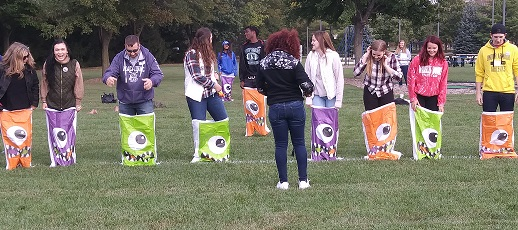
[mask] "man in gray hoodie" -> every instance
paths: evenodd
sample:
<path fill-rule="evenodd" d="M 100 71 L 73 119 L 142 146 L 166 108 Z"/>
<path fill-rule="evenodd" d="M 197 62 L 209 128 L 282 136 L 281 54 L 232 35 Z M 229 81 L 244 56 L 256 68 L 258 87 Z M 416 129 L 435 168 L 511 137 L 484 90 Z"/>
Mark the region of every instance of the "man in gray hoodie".
<path fill-rule="evenodd" d="M 158 86 L 163 78 L 163 74 L 155 58 L 148 49 L 140 44 L 138 36 L 134 35 L 128 35 L 125 39 L 125 49 L 118 53 L 113 59 L 109 67 L 105 72 L 103 76 L 103 82 L 107 85 L 111 87 L 116 84 L 117 92 L 117 97 L 119 101 L 119 112 L 123 114 L 129 115 L 148 114 L 154 111 L 153 103 L 154 93 L 154 87 Z"/>

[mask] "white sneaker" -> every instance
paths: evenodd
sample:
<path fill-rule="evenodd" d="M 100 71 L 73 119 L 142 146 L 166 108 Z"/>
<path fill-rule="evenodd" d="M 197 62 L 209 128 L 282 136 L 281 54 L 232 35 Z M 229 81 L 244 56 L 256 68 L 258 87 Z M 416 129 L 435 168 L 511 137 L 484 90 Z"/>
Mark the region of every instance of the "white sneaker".
<path fill-rule="evenodd" d="M 191 159 L 191 163 L 195 163 L 200 161 L 202 159 L 198 156 L 194 156 L 192 160 Z"/>
<path fill-rule="evenodd" d="M 310 187 L 309 180 L 305 180 L 307 181 L 299 181 L 299 189 L 305 189 Z"/>
<path fill-rule="evenodd" d="M 287 182 L 282 182 L 282 183 L 279 181 L 276 187 L 277 189 L 284 190 L 288 190 L 289 186 L 289 183 Z"/>

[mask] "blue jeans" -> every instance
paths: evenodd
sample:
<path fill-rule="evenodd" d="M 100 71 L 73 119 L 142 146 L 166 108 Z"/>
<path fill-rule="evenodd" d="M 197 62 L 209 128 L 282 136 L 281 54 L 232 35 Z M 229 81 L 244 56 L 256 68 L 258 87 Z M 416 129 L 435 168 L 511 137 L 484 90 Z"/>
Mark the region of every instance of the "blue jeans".
<path fill-rule="evenodd" d="M 514 111 L 514 106 L 515 94 L 513 93 L 504 93 L 498 92 L 484 91 L 483 94 L 483 111 L 486 112 L 496 112 L 498 106 L 500 106 L 500 111 Z"/>
<path fill-rule="evenodd" d="M 288 131 L 291 136 L 291 141 L 295 152 L 298 168 L 299 181 L 303 181 L 307 180 L 307 151 L 305 145 L 305 123 L 306 115 L 303 101 L 288 101 L 290 102 L 277 103 L 269 106 L 269 120 L 273 131 L 275 144 L 275 158 L 279 176 L 279 182 L 288 182 L 287 171 L 287 158 L 288 136 Z"/>
<path fill-rule="evenodd" d="M 404 79 L 405 85 L 408 85 L 407 80 L 407 75 L 409 66 L 407 65 L 401 65 L 400 67 L 402 71 L 403 75 L 401 80 L 399 81 L 399 85 L 402 86 L 403 82 Z"/>
<path fill-rule="evenodd" d="M 312 100 L 312 104 L 313 106 L 317 106 L 331 108 L 335 107 L 336 97 L 330 100 L 325 96 L 326 97 L 322 97 L 315 95 L 314 96 Z"/>
<path fill-rule="evenodd" d="M 192 119 L 201 120 L 206 120 L 206 114 L 208 111 L 214 121 L 218 121 L 226 119 L 228 116 L 222 100 L 216 93 L 206 98 L 202 98 L 201 102 L 196 101 L 188 97 L 186 97 L 187 102 Z"/>
<path fill-rule="evenodd" d="M 147 101 L 139 103 L 135 103 L 129 104 L 119 103 L 119 113 L 125 114 L 128 115 L 137 115 L 153 113 L 154 111 L 154 107 L 152 99 Z"/>

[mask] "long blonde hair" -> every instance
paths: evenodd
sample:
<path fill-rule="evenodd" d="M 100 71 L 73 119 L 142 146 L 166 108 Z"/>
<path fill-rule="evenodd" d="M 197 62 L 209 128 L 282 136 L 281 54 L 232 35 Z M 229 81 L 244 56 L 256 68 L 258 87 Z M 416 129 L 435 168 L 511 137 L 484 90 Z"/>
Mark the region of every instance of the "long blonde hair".
<path fill-rule="evenodd" d="M 397 55 L 401 53 L 401 52 L 405 52 L 409 49 L 406 48 L 406 42 L 404 40 L 400 40 L 395 51 L 396 56 Z M 400 47 L 401 42 L 405 43 L 404 44 L 403 48 Z"/>
<path fill-rule="evenodd" d="M 23 70 L 25 70 L 24 58 L 26 55 L 28 59 L 26 64 L 27 64 L 34 69 L 35 63 L 33 58 L 30 52 L 29 47 L 19 42 L 15 42 L 9 46 L 4 55 L 2 61 L 2 67 L 4 70 L 6 76 L 10 77 L 14 75 L 19 74 L 19 78 L 23 78 L 24 76 Z"/>
<path fill-rule="evenodd" d="M 368 77 L 369 76 L 372 76 L 372 68 L 374 61 L 374 59 L 372 55 L 372 51 L 384 51 L 387 56 L 390 54 L 387 50 L 387 45 L 385 41 L 381 40 L 374 40 L 371 45 L 370 48 L 371 46 L 369 57 L 367 61 L 367 67 L 366 65 Z M 384 69 L 383 67 L 377 69 L 378 73 L 382 74 L 384 73 Z M 380 63 L 384 63 L 386 58 L 384 55 L 379 61 Z"/>
<path fill-rule="evenodd" d="M 318 42 L 319 43 L 320 49 L 325 56 L 326 50 L 326 49 L 330 49 L 334 51 L 336 51 L 329 35 L 326 31 L 317 31 L 312 34 Z"/>

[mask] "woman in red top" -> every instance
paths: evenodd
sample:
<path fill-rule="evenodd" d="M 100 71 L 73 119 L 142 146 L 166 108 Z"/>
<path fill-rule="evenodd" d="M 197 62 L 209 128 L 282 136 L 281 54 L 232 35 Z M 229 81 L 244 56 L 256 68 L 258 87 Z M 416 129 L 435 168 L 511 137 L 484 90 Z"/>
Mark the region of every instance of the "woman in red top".
<path fill-rule="evenodd" d="M 444 112 L 444 106 L 446 98 L 448 71 L 448 64 L 445 58 L 442 41 L 436 36 L 428 36 L 423 45 L 417 57 L 414 57 L 410 64 L 408 74 L 408 89 L 412 108 L 415 112 L 416 104 L 434 111 Z"/>

